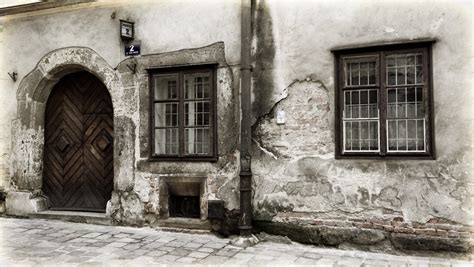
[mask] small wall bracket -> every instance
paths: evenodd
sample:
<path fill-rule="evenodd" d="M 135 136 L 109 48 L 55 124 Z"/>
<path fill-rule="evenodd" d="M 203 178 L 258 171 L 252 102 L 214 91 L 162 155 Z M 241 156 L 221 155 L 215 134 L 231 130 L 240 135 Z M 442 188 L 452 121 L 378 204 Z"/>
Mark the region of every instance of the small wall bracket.
<path fill-rule="evenodd" d="M 14 82 L 16 82 L 17 78 L 17 75 L 19 75 L 15 72 L 11 72 L 13 73 L 8 72 L 8 74 L 13 81 Z"/>

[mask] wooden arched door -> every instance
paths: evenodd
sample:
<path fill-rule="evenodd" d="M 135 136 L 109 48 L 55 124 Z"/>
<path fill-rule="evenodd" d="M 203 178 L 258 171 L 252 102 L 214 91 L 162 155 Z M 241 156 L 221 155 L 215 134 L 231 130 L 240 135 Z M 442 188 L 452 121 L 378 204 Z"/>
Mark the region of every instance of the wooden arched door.
<path fill-rule="evenodd" d="M 43 185 L 43 191 L 48 198 L 52 209 L 71 210 L 104 211 L 113 189 L 113 110 L 111 98 L 104 84 L 92 74 L 84 71 L 64 76 L 54 87 L 47 102 L 45 117 L 45 135 Z"/>

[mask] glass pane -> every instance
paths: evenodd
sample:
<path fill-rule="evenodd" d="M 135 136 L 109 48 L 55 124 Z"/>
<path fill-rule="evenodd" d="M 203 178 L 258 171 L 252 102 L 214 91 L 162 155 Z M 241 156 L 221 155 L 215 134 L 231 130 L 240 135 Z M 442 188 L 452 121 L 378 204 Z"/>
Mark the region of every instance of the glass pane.
<path fill-rule="evenodd" d="M 352 104 L 359 104 L 359 92 L 358 90 L 356 91 L 352 91 L 352 96 L 351 101 L 352 99 Z"/>
<path fill-rule="evenodd" d="M 345 100 L 345 105 L 344 109 L 345 113 L 344 121 L 344 147 L 345 151 L 378 151 L 378 116 L 377 89 L 362 89 L 360 90 L 353 90 L 344 92 Z"/>
<path fill-rule="evenodd" d="M 185 128 L 185 154 L 210 154 L 210 128 Z"/>
<path fill-rule="evenodd" d="M 365 121 L 360 123 L 360 138 L 363 139 L 369 139 L 369 122 Z"/>
<path fill-rule="evenodd" d="M 155 127 L 162 127 L 177 126 L 178 124 L 178 103 L 156 103 L 154 104 L 155 110 L 154 109 L 155 115 Z"/>
<path fill-rule="evenodd" d="M 375 103 L 379 102 L 377 100 L 377 92 L 378 94 L 377 90 L 370 90 L 369 96 L 370 94 L 370 98 L 369 102 L 371 103 Z"/>
<path fill-rule="evenodd" d="M 369 140 L 361 140 L 360 143 L 360 149 L 363 150 L 369 150 Z"/>
<path fill-rule="evenodd" d="M 415 77 L 416 75 L 416 84 L 420 84 L 423 83 L 423 79 L 422 81 L 423 75 L 422 66 L 416 66 L 415 71 L 416 69 Z"/>
<path fill-rule="evenodd" d="M 396 101 L 396 89 L 389 89 L 388 92 L 388 103 L 395 103 Z"/>
<path fill-rule="evenodd" d="M 375 73 L 376 65 L 376 58 L 352 58 L 346 61 L 345 72 L 346 70 L 345 76 L 346 86 L 372 85 L 376 85 L 376 77 Z"/>
<path fill-rule="evenodd" d="M 415 84 L 415 68 L 414 66 L 412 67 L 408 67 L 407 70 L 407 84 Z"/>
<path fill-rule="evenodd" d="M 365 90 L 360 92 L 360 96 L 361 104 L 368 104 L 368 91 Z"/>
<path fill-rule="evenodd" d="M 398 85 L 402 85 L 407 83 L 405 81 L 406 77 L 406 72 L 404 67 L 398 67 L 397 70 L 397 80 L 396 84 Z"/>
<path fill-rule="evenodd" d="M 370 62 L 369 65 L 369 84 L 374 85 L 372 84 L 376 84 L 376 75 L 375 66 L 375 62 Z"/>
<path fill-rule="evenodd" d="M 408 120 L 407 123 L 407 138 L 410 139 L 416 139 L 416 120 Z"/>
<path fill-rule="evenodd" d="M 205 72 L 201 73 L 185 74 L 184 77 L 184 81 L 185 99 L 206 99 L 210 97 L 210 78 L 211 80 L 210 72 Z"/>
<path fill-rule="evenodd" d="M 168 100 L 177 99 L 177 84 L 178 76 L 176 75 L 172 75 L 168 76 L 155 76 L 154 79 L 154 96 L 155 100 Z"/>
<path fill-rule="evenodd" d="M 378 116 L 378 110 L 377 105 L 370 105 L 369 108 L 369 117 L 372 118 L 377 118 Z"/>
<path fill-rule="evenodd" d="M 378 121 L 371 121 L 370 124 L 370 134 L 369 139 L 373 140 L 377 140 L 378 138 Z"/>
<path fill-rule="evenodd" d="M 352 139 L 354 139 L 358 140 L 359 138 L 359 122 L 353 122 L 352 125 Z"/>
<path fill-rule="evenodd" d="M 404 103 L 406 98 L 406 90 L 405 88 L 401 88 L 397 90 L 397 102 L 402 103 Z"/>
<path fill-rule="evenodd" d="M 417 139 L 419 139 L 423 140 L 424 138 L 424 121 L 422 120 L 417 120 L 416 127 L 416 135 Z"/>
<path fill-rule="evenodd" d="M 396 85 L 396 68 L 387 68 L 387 81 L 388 85 Z"/>
<path fill-rule="evenodd" d="M 155 154 L 178 154 L 179 149 L 178 140 L 178 129 L 176 128 L 169 128 L 165 129 L 155 129 Z"/>
<path fill-rule="evenodd" d="M 352 150 L 351 142 L 352 138 L 352 122 L 345 122 L 345 136 L 346 140 L 345 145 L 346 143 L 345 148 L 347 150 Z"/>
<path fill-rule="evenodd" d="M 387 85 L 399 85 L 414 84 L 418 84 L 422 83 L 422 69 L 421 54 L 419 53 L 415 54 L 412 53 L 392 55 L 386 57 L 386 58 Z"/>
<path fill-rule="evenodd" d="M 416 90 L 416 101 L 418 102 L 422 102 L 423 100 L 422 88 L 421 87 L 417 87 Z"/>
<path fill-rule="evenodd" d="M 209 110 L 210 106 L 210 102 L 208 101 L 197 101 L 195 102 L 185 102 L 185 125 L 188 126 L 208 126 L 210 122 L 210 114 Z"/>

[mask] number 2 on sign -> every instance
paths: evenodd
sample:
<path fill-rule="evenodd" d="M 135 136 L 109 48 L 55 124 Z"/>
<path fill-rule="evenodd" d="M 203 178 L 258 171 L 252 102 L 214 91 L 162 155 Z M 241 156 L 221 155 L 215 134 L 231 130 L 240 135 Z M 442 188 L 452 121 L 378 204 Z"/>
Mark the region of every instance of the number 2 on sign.
<path fill-rule="evenodd" d="M 135 50 L 134 49 L 134 45 L 130 45 L 129 49 L 130 47 L 129 51 L 131 52 L 134 52 Z"/>

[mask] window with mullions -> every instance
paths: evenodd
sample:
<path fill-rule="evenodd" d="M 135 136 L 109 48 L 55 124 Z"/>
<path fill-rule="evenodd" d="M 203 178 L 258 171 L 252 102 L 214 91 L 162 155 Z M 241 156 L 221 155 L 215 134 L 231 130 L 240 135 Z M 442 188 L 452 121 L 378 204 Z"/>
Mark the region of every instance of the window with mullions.
<path fill-rule="evenodd" d="M 338 156 L 414 156 L 429 157 L 433 156 L 432 147 L 433 137 L 431 133 L 432 125 L 431 119 L 430 50 L 430 45 L 415 44 L 412 48 L 406 45 L 347 50 L 337 52 L 338 90 L 336 94 L 339 108 L 336 112 L 338 137 Z"/>
<path fill-rule="evenodd" d="M 213 69 L 205 68 L 198 69 L 188 69 L 173 71 L 152 72 L 151 77 L 152 116 L 151 147 L 151 158 L 213 158 L 215 155 L 215 120 L 214 89 L 215 91 L 214 73 Z"/>

